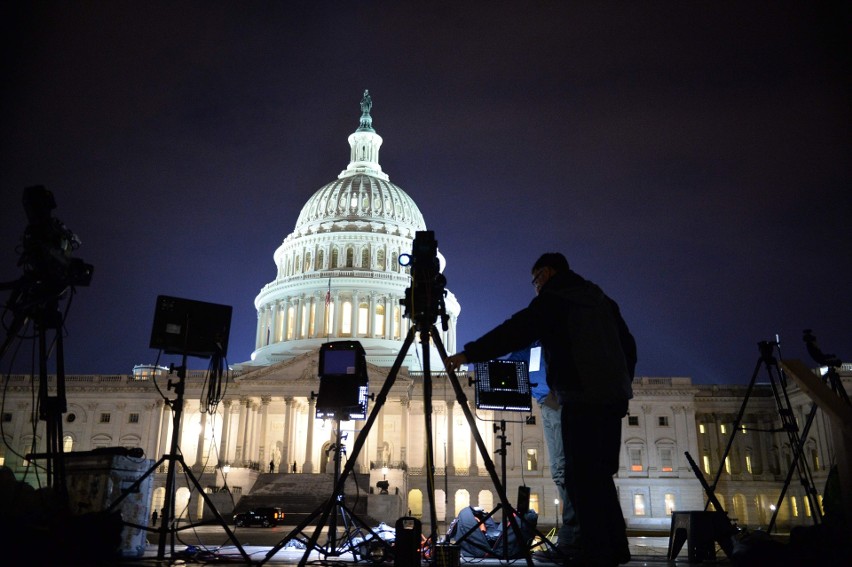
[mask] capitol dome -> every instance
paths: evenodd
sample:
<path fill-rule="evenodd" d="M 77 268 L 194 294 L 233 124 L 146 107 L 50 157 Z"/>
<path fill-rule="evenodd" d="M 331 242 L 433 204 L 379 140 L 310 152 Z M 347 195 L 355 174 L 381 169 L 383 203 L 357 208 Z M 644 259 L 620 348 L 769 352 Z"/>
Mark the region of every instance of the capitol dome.
<path fill-rule="evenodd" d="M 277 271 L 276 279 L 263 287 L 255 300 L 258 317 L 256 344 L 250 365 L 266 365 L 286 360 L 305 352 L 317 350 L 323 342 L 337 340 L 358 340 L 364 346 L 369 362 L 381 366 L 392 366 L 411 323 L 403 317 L 400 301 L 410 283 L 408 268 L 399 265 L 399 254 L 410 253 L 415 233 L 426 229 L 424 218 L 413 199 L 383 172 L 378 157 L 383 140 L 372 127 L 372 102 L 366 90 L 362 100 L 359 128 L 349 136 L 350 162 L 335 180 L 318 189 L 303 206 L 294 228 L 273 255 Z M 441 333 L 447 352 L 455 352 L 455 329 L 460 307 L 453 294 L 448 292 L 445 302 L 449 319 L 448 330 Z M 412 348 L 404 363 L 412 369 L 420 369 L 422 357 Z"/>

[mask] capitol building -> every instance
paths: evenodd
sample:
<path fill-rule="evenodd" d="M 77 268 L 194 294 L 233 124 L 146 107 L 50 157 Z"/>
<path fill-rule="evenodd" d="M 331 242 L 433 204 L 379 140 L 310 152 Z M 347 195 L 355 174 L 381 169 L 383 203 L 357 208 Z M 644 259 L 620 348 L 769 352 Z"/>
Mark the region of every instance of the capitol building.
<path fill-rule="evenodd" d="M 530 506 L 539 513 L 539 525 L 556 524 L 560 505 L 551 474 L 538 408 L 534 402 L 531 414 L 476 409 L 467 376 L 460 377 L 467 399 L 459 399 L 433 351 L 431 400 L 424 400 L 423 354 L 416 345 L 409 350 L 358 455 L 351 454 L 365 420 L 335 421 L 316 418 L 319 348 L 328 341 L 359 341 L 366 352 L 370 394 L 376 394 L 386 382 L 410 327 L 399 301 L 411 283 L 410 270 L 397 262 L 400 254 L 410 252 L 415 233 L 429 228 L 415 201 L 383 171 L 378 155 L 383 141 L 372 125 L 372 102 L 365 91 L 357 129 L 349 135 L 350 155 L 346 168 L 307 199 L 292 231 L 273 252 L 275 275 L 254 298 L 258 326 L 250 359 L 233 367 L 223 397 L 212 407 L 204 402 L 205 372 L 189 371 L 180 430 L 172 431 L 173 406 L 166 401 L 167 369 L 145 364 L 128 370 L 128 375 L 70 375 L 65 378 L 68 407 L 62 418 L 64 452 L 81 452 L 103 447 L 139 447 L 154 461 L 169 451 L 171 436 L 177 434 L 182 457 L 209 494 L 228 493 L 232 508 L 278 479 L 309 479 L 331 490 L 337 439 L 342 439 L 342 459 L 354 458 L 353 474 L 362 479 L 370 517 L 390 523 L 409 513 L 429 521 L 424 406 L 431 402 L 437 520 L 450 522 L 468 504 L 493 509 L 500 500 L 460 404 L 468 404 L 496 469 L 506 468 L 506 493 L 513 502 L 519 485 L 530 487 Z M 766 528 L 777 504 L 793 453 L 770 385 L 758 383 L 749 395 L 739 430 L 732 429 L 748 392 L 745 386 L 693 384 L 689 377 L 636 377 L 628 417 L 623 420 L 621 460 L 616 482 L 628 530 L 668 530 L 674 510 L 703 510 L 707 496 L 684 454 L 688 452 L 711 484 L 725 510 L 742 526 Z M 45 451 L 44 422 L 38 421 L 30 375 L 6 376 L 2 421 L 0 461 L 20 479 L 38 486 L 37 471 L 22 455 Z M 804 455 L 820 494 L 836 455 L 829 418 L 818 410 L 804 440 Z M 778 509 L 777 524 L 782 529 L 813 523 L 813 502 L 794 479 Z M 205 516 L 203 502 L 182 475 L 177 475 L 176 514 L 191 519 Z M 456 352 L 456 326 L 462 323 L 460 302 L 449 290 L 446 297 L 447 329 L 438 331 L 448 353 Z M 814 402 L 792 383 L 786 384 L 796 421 L 803 427 Z M 163 508 L 166 475 L 161 466 L 153 476 L 150 511 Z M 847 390 L 852 379 L 852 365 L 844 364 L 840 373 Z M 506 452 L 500 456 L 499 422 L 505 422 Z M 380 480 L 388 483 L 387 495 L 374 488 Z M 730 451 L 724 462 L 722 456 L 733 435 Z"/>

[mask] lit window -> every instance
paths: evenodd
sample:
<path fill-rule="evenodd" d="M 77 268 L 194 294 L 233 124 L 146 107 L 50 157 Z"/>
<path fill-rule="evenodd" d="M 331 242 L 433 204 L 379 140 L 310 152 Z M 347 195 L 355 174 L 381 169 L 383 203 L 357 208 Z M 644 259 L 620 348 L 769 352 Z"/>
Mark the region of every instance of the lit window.
<path fill-rule="evenodd" d="M 672 449 L 668 448 L 664 448 L 660 450 L 661 466 L 661 470 L 664 472 L 673 472 L 673 462 Z"/>
<path fill-rule="evenodd" d="M 811 510 L 809 498 L 805 497 L 803 500 L 804 505 L 805 509 L 805 514 L 807 517 L 811 517 Z"/>
<path fill-rule="evenodd" d="M 665 508 L 665 512 L 667 516 L 671 516 L 675 510 L 675 495 L 667 492 L 664 496 Z"/>
<path fill-rule="evenodd" d="M 637 426 L 639 425 L 638 416 L 628 416 L 628 425 L 631 426 Z"/>
<path fill-rule="evenodd" d="M 821 470 L 820 463 L 819 455 L 816 449 L 811 450 L 811 455 L 813 464 L 813 468 L 816 472 L 817 471 Z"/>
<path fill-rule="evenodd" d="M 746 469 L 749 474 L 752 474 L 752 462 L 751 455 L 746 455 L 745 459 L 746 465 Z"/>
<path fill-rule="evenodd" d="M 796 496 L 791 496 L 790 500 L 791 508 L 791 512 L 793 517 L 797 517 L 799 516 L 798 505 Z"/>
<path fill-rule="evenodd" d="M 643 471 L 642 458 L 642 454 L 641 449 L 635 448 L 629 450 L 630 457 L 631 463 L 631 471 L 638 472 Z"/>
<path fill-rule="evenodd" d="M 537 449 L 527 449 L 526 454 L 526 469 L 529 471 L 533 471 L 537 470 Z"/>
<path fill-rule="evenodd" d="M 727 432 L 727 428 L 726 424 L 720 424 L 720 430 L 721 434 L 726 434 Z"/>
<path fill-rule="evenodd" d="M 731 474 L 731 470 L 730 457 L 726 457 L 725 460 L 725 471 L 729 474 Z"/>
<path fill-rule="evenodd" d="M 101 413 L 100 415 L 99 422 L 102 423 L 109 423 L 111 418 L 111 414 L 109 413 Z"/>
<path fill-rule="evenodd" d="M 540 513 L 539 510 L 539 495 L 536 493 L 531 493 L 530 496 L 529 505 L 530 509 L 536 511 L 536 513 Z"/>
<path fill-rule="evenodd" d="M 347 301 L 343 304 L 342 312 L 341 333 L 343 335 L 351 335 L 352 331 L 352 306 L 351 302 Z"/>
<path fill-rule="evenodd" d="M 642 516 L 646 515 L 645 500 L 644 494 L 634 494 L 633 500 L 634 502 L 634 516 Z"/>
<path fill-rule="evenodd" d="M 378 305 L 376 309 L 375 317 L 374 330 L 374 335 L 380 337 L 384 335 L 385 331 L 385 309 L 383 305 Z"/>
<path fill-rule="evenodd" d="M 705 474 L 711 474 L 711 473 L 710 466 L 711 468 L 710 458 L 708 455 L 704 455 L 703 458 L 703 466 Z"/>
<path fill-rule="evenodd" d="M 312 302 L 309 308 L 309 317 L 308 336 L 314 336 L 316 327 L 316 303 Z"/>
<path fill-rule="evenodd" d="M 658 416 L 658 425 L 663 427 L 667 427 L 669 424 L 668 416 Z"/>
<path fill-rule="evenodd" d="M 139 423 L 139 413 L 130 413 L 128 416 L 128 423 Z"/>
<path fill-rule="evenodd" d="M 742 434 L 747 434 L 747 429 L 746 425 L 742 424 L 740 429 Z"/>
<path fill-rule="evenodd" d="M 73 439 L 70 435 L 66 435 L 63 439 L 63 451 L 64 453 L 68 453 L 72 451 L 73 447 Z"/>
<path fill-rule="evenodd" d="M 703 424 L 699 424 L 699 432 L 700 434 L 704 434 L 706 433 L 704 424 L 702 423 Z"/>
<path fill-rule="evenodd" d="M 369 313 L 369 308 L 367 303 L 363 303 L 359 307 L 358 335 L 366 335 L 368 331 Z"/>

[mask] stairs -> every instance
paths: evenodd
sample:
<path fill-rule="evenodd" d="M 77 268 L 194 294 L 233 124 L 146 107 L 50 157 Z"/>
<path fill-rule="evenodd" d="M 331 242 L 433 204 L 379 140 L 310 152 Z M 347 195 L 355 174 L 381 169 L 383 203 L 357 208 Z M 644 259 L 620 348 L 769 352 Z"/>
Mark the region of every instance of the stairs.
<path fill-rule="evenodd" d="M 242 496 L 233 512 L 238 513 L 259 507 L 280 507 L 285 514 L 285 525 L 297 525 L 328 502 L 334 489 L 334 480 L 332 474 L 300 474 L 264 473 L 259 475 L 250 493 Z M 344 486 L 344 494 L 346 506 L 371 527 L 377 526 L 379 522 L 367 516 L 367 496 L 369 492 L 369 476 L 357 475 L 357 486 L 355 479 L 356 475 L 349 475 Z M 316 518 L 310 522 L 313 526 L 320 518 Z"/>

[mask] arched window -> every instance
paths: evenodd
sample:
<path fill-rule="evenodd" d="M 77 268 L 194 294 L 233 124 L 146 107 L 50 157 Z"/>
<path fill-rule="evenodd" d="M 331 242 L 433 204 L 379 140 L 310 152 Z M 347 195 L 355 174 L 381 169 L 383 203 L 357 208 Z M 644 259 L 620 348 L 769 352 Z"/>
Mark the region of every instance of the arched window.
<path fill-rule="evenodd" d="M 354 251 L 352 247 L 348 247 L 346 250 L 346 268 L 350 268 L 354 266 Z"/>
<path fill-rule="evenodd" d="M 379 270 L 386 270 L 385 259 L 385 254 L 384 249 L 379 249 L 377 252 L 377 266 Z"/>
<path fill-rule="evenodd" d="M 330 268 L 335 268 L 339 267 L 339 252 L 337 248 L 332 249 L 331 264 Z"/>
<path fill-rule="evenodd" d="M 470 493 L 464 489 L 460 489 L 455 493 L 454 504 L 455 509 L 454 512 L 454 516 L 458 516 L 461 511 L 469 506 L 470 506 Z"/>
<path fill-rule="evenodd" d="M 295 267 L 295 273 L 299 273 L 301 269 L 300 261 L 301 259 L 299 255 L 298 254 L 295 258 L 295 263 L 294 261 Z"/>
<path fill-rule="evenodd" d="M 309 252 L 305 254 L 304 272 L 309 272 L 311 269 L 311 253 Z"/>
<path fill-rule="evenodd" d="M 70 435 L 65 435 L 63 438 L 63 453 L 68 453 L 73 450 L 74 438 Z"/>
<path fill-rule="evenodd" d="M 412 517 L 422 517 L 423 511 L 423 496 L 421 490 L 417 489 L 413 489 L 409 491 L 408 498 L 408 504 L 410 511 Z"/>
<path fill-rule="evenodd" d="M 319 250 L 317 255 L 315 267 L 315 270 L 321 270 L 323 269 L 324 257 L 324 252 L 323 250 Z"/>
<path fill-rule="evenodd" d="M 362 251 L 361 260 L 361 267 L 365 269 L 370 269 L 370 253 L 369 248 L 365 247 Z"/>

